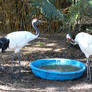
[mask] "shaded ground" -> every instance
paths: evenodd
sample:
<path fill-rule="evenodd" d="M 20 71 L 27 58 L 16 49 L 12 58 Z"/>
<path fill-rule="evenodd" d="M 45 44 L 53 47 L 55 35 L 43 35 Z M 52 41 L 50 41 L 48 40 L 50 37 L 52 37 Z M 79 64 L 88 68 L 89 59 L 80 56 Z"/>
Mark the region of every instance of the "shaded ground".
<path fill-rule="evenodd" d="M 13 84 L 12 85 L 10 76 L 11 62 L 11 57 L 13 53 L 11 50 L 10 52 L 10 50 L 2 54 L 1 53 L 2 59 L 0 61 L 2 65 L 5 69 L 5 71 L 1 71 L 0 74 L 0 92 L 92 92 L 92 83 L 88 83 L 85 81 L 86 75 L 86 71 L 83 77 L 79 79 L 75 80 L 63 81 L 57 81 L 45 80 L 37 77 L 33 75 L 33 74 L 30 68 L 29 67 L 29 62 L 31 62 L 38 59 L 45 58 L 67 58 L 79 60 L 85 63 L 86 60 L 84 55 L 80 50 L 80 49 L 73 47 L 69 47 L 69 45 L 67 42 L 66 44 L 65 35 L 64 33 L 60 33 L 58 34 L 50 34 L 52 35 L 47 34 L 43 35 L 42 33 L 39 37 L 39 38 L 34 41 L 30 42 L 26 47 L 21 50 L 21 61 L 22 75 L 21 79 L 18 78 L 13 80 Z M 15 63 L 14 68 L 15 76 L 17 76 L 18 69 L 17 62 L 17 57 L 15 57 Z M 3 63 L 4 61 L 4 65 Z"/>

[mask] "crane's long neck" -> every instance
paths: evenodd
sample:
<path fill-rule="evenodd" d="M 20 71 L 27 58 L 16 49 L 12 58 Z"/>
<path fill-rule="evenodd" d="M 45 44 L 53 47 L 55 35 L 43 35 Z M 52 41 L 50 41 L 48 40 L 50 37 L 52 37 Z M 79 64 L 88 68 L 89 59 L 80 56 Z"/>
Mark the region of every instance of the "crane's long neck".
<path fill-rule="evenodd" d="M 78 44 L 74 41 L 76 40 L 71 39 L 71 42 L 70 43 L 74 45 Z"/>
<path fill-rule="evenodd" d="M 39 32 L 40 33 L 35 23 L 31 24 L 33 25 L 33 27 L 36 31 L 35 35 L 38 36 L 39 36 Z"/>
<path fill-rule="evenodd" d="M 71 39 L 71 42 L 69 42 L 73 45 L 77 45 L 78 43 L 74 40 L 76 39 Z"/>

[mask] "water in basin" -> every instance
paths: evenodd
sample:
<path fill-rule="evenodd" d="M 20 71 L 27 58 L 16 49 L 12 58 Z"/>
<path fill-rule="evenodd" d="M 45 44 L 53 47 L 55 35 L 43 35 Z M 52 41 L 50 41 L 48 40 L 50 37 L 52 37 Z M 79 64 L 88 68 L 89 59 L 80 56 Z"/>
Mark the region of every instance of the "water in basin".
<path fill-rule="evenodd" d="M 45 66 L 41 66 L 38 68 L 51 71 L 60 72 L 71 72 L 80 70 L 81 68 L 76 66 L 70 65 L 43 65 Z"/>

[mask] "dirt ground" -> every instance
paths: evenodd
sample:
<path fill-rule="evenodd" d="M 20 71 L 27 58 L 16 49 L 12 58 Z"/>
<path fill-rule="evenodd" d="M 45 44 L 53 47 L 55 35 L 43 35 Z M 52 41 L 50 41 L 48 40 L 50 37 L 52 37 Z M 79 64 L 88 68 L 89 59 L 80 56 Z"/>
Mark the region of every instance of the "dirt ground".
<path fill-rule="evenodd" d="M 55 34 L 40 34 L 39 38 L 31 42 L 27 45 L 21 51 L 21 70 L 22 68 L 21 78 L 14 78 L 12 81 L 10 77 L 11 77 L 11 58 L 13 54 L 13 51 L 11 50 L 6 51 L 5 53 L 1 53 L 0 56 L 1 54 L 0 62 L 2 67 L 3 66 L 4 67 L 4 71 L 0 71 L 0 92 L 92 92 L 92 84 L 91 82 L 89 83 L 85 81 L 86 77 L 86 70 L 83 76 L 79 79 L 74 80 L 62 81 L 54 81 L 42 79 L 38 77 L 35 76 L 32 72 L 29 66 L 29 63 L 34 61 L 35 60 L 45 58 L 65 58 L 79 60 L 84 63 L 86 63 L 86 59 L 84 55 L 80 50 L 79 48 L 73 47 L 70 46 L 69 43 L 66 42 L 65 35 L 62 31 L 61 33 Z M 15 55 L 14 74 L 16 77 L 18 74 L 18 69 L 17 58 Z"/>

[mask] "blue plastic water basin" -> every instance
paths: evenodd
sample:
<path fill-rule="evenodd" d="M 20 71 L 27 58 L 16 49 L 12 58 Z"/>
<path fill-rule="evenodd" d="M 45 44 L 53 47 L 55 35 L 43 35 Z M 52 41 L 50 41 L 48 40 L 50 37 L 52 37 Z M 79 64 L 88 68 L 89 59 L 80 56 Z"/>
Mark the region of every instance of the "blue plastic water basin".
<path fill-rule="evenodd" d="M 70 80 L 79 78 L 83 75 L 83 71 L 84 72 L 86 68 L 85 64 L 81 62 L 76 60 L 66 59 L 61 59 L 54 58 L 50 59 L 41 59 L 31 62 L 30 63 L 30 69 L 31 67 L 33 74 L 34 72 L 34 75 L 44 79 L 51 80 Z M 63 65 L 72 65 L 80 68 L 80 70 L 71 72 L 62 72 L 50 71 L 38 68 L 40 67 L 38 66 L 49 65 L 54 65 L 52 64 Z"/>

